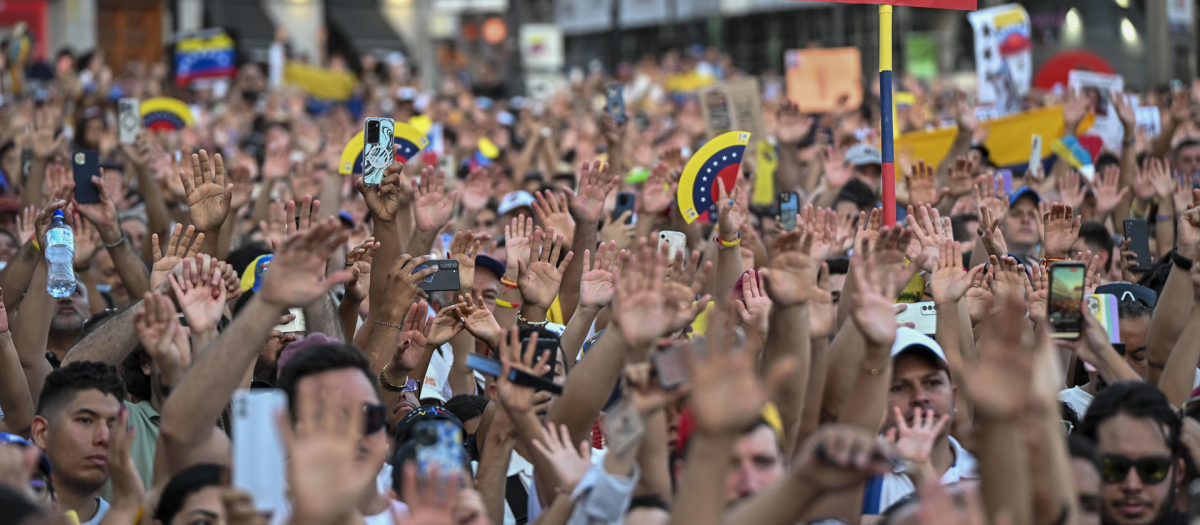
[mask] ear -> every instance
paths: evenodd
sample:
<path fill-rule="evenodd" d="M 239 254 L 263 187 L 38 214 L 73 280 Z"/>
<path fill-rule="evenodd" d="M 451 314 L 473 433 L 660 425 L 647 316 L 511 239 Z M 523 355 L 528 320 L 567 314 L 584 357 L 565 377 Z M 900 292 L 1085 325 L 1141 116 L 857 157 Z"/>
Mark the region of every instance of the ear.
<path fill-rule="evenodd" d="M 153 372 L 153 364 L 148 354 L 142 353 L 139 359 L 139 367 L 142 373 L 147 376 L 152 376 Z"/>
<path fill-rule="evenodd" d="M 47 419 L 41 415 L 37 415 L 31 420 L 30 433 L 32 441 L 40 448 L 44 451 L 47 450 L 48 428 L 49 424 Z"/>
<path fill-rule="evenodd" d="M 1182 456 L 1180 456 L 1175 458 L 1174 465 L 1174 471 L 1173 482 L 1176 487 L 1186 487 L 1186 479 L 1187 471 L 1185 462 Z"/>
<path fill-rule="evenodd" d="M 498 401 L 497 392 L 497 388 L 495 383 L 491 381 L 486 387 L 486 395 L 490 401 Z"/>

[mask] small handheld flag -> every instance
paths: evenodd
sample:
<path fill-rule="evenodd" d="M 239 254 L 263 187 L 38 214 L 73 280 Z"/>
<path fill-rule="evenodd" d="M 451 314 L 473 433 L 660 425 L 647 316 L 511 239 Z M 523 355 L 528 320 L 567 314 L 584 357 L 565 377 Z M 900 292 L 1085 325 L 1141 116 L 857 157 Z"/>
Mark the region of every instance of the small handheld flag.
<path fill-rule="evenodd" d="M 680 210 L 685 220 L 689 224 L 702 217 L 708 217 L 710 210 L 715 212 L 718 193 L 717 179 L 723 180 L 727 191 L 732 191 L 751 134 L 743 131 L 730 131 L 714 138 L 701 147 L 691 158 L 686 165 L 679 181 L 677 195 Z"/>
<path fill-rule="evenodd" d="M 158 131 L 169 131 L 178 130 L 193 124 L 193 117 L 190 109 L 183 101 L 169 97 L 154 97 L 141 102 L 140 110 L 143 121 L 143 128 Z"/>
<path fill-rule="evenodd" d="M 394 138 L 396 150 L 395 161 L 406 164 L 429 144 L 429 139 L 414 127 L 404 123 L 394 123 Z M 346 145 L 340 157 L 338 168 L 338 173 L 342 175 L 348 175 L 362 172 L 363 131 L 359 131 Z"/>

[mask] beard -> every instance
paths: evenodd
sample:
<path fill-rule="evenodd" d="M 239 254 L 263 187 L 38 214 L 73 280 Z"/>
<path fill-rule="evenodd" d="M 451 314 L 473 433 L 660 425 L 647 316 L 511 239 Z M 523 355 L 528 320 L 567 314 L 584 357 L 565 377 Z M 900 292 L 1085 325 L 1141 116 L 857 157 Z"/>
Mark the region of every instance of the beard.
<path fill-rule="evenodd" d="M 252 375 L 252 379 L 256 381 L 260 381 L 274 386 L 277 380 L 277 360 L 268 357 L 261 352 L 256 359 Z"/>
<path fill-rule="evenodd" d="M 56 314 L 52 319 L 50 330 L 54 332 L 61 333 L 67 333 L 78 332 L 82 330 L 84 323 L 83 317 L 77 314 L 69 316 L 64 316 Z"/>
<path fill-rule="evenodd" d="M 1146 525 L 1168 525 L 1167 518 L 1174 509 L 1175 504 L 1176 490 L 1169 490 L 1166 499 L 1162 502 L 1157 515 Z M 1129 524 L 1118 521 L 1111 516 L 1107 515 L 1107 506 L 1101 506 L 1102 525 L 1127 525 Z M 1171 476 L 1169 474 L 1167 482 L 1173 478 L 1173 469 Z"/>

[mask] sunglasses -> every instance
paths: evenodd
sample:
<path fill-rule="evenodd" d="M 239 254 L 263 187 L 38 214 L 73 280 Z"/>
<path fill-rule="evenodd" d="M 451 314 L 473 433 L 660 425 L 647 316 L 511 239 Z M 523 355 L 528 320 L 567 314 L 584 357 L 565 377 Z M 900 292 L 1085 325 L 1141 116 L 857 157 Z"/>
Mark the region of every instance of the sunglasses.
<path fill-rule="evenodd" d="M 403 387 L 402 392 L 417 392 L 421 386 L 419 381 L 414 378 L 409 378 Z"/>
<path fill-rule="evenodd" d="M 1167 477 L 1173 462 L 1171 458 L 1163 456 L 1153 456 L 1140 458 L 1136 460 L 1117 455 L 1106 455 L 1101 457 L 1100 464 L 1100 477 L 1104 483 L 1120 483 L 1126 478 L 1131 468 L 1135 469 L 1142 482 L 1148 484 L 1157 484 L 1163 482 Z"/>
<path fill-rule="evenodd" d="M 383 404 L 373 403 L 366 403 L 363 405 L 364 419 L 364 435 L 371 435 L 383 429 L 387 426 L 387 419 L 386 408 Z"/>

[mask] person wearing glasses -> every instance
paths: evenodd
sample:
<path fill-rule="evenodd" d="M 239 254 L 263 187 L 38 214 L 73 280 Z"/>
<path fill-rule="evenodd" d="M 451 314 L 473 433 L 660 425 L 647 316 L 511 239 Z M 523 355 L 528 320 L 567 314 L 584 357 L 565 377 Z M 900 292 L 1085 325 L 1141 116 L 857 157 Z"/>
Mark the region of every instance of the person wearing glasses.
<path fill-rule="evenodd" d="M 30 488 L 37 502 L 45 508 L 52 508 L 57 504 L 52 479 L 52 469 L 50 461 L 45 452 L 39 450 L 39 457 L 36 467 L 30 479 Z M 8 445 L 22 448 L 37 447 L 32 442 L 20 436 L 5 432 L 0 432 L 0 446 Z"/>
<path fill-rule="evenodd" d="M 1175 509 L 1176 485 L 1184 469 L 1178 411 L 1172 407 L 1164 394 L 1152 385 L 1144 382 L 1116 382 L 1096 395 L 1076 432 L 1094 441 L 1099 461 L 1101 512 L 1104 523 L 1118 525 L 1170 525 L 1187 523 L 1186 515 Z"/>

